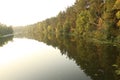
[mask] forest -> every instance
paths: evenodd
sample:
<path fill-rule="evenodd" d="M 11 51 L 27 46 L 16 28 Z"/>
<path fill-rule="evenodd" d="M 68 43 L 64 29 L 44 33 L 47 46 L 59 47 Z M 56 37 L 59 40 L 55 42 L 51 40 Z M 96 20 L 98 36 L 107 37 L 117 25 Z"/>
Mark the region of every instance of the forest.
<path fill-rule="evenodd" d="M 57 16 L 49 18 L 45 20 L 38 22 L 34 24 L 21 27 L 13 27 L 12 31 L 12 27 L 8 27 L 4 26 L 4 29 L 1 24 L 0 29 L 0 31 L 4 31 L 0 33 L 2 35 L 10 33 L 13 33 L 13 29 L 14 31 L 15 37 L 25 37 L 37 40 L 40 42 L 43 42 L 55 48 L 59 49 L 62 55 L 66 55 L 70 58 L 68 59 L 74 60 L 81 69 L 89 76 L 94 80 L 118 80 L 120 79 L 120 28 L 120 0 L 75 0 L 77 1 L 73 4 L 75 5 L 70 6 L 64 11 L 59 12 Z M 111 43 L 109 44 L 98 44 L 100 43 Z M 116 44 L 119 45 L 119 46 L 116 46 Z"/>
<path fill-rule="evenodd" d="M 76 37 L 89 39 L 90 38 L 94 40 L 104 41 L 109 42 L 119 43 L 120 37 L 120 0 L 75 0 L 77 1 L 73 5 L 69 7 L 64 11 L 59 12 L 59 13 L 57 16 L 49 18 L 43 21 L 35 23 L 35 24 L 25 26 L 21 28 L 14 28 L 15 32 L 18 31 L 18 32 L 22 31 L 27 33 L 31 32 L 32 33 L 40 33 L 37 35 L 46 34 L 54 34 L 57 36 L 72 36 Z"/>
<path fill-rule="evenodd" d="M 13 29 L 10 25 L 9 27 L 3 24 L 0 24 L 0 37 L 3 37 L 4 35 L 13 34 Z"/>

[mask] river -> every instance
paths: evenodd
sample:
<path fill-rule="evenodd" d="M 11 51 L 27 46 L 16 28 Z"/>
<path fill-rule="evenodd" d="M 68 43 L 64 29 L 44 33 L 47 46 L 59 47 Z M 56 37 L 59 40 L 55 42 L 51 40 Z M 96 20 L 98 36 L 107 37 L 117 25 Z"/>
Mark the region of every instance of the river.
<path fill-rule="evenodd" d="M 74 60 L 70 60 L 66 55 L 62 55 L 59 49 L 51 46 L 49 46 L 42 42 L 39 42 L 35 40 L 23 38 L 15 38 L 11 41 L 10 41 L 5 45 L 1 47 L 0 48 L 0 80 L 80 80 L 78 79 L 87 80 L 92 80 L 82 71 L 84 70 L 79 69 L 79 65 L 78 67 Z"/>
<path fill-rule="evenodd" d="M 62 39 L 53 39 L 49 37 L 48 39 L 43 38 L 38 40 L 37 39 L 19 38 L 7 39 L 6 41 L 1 39 L 0 44 L 0 80 L 119 80 L 119 75 L 116 74 L 116 70 L 113 65 L 119 65 L 120 53 L 120 51 L 118 47 L 110 45 L 96 44 L 91 43 L 84 40 Z"/>

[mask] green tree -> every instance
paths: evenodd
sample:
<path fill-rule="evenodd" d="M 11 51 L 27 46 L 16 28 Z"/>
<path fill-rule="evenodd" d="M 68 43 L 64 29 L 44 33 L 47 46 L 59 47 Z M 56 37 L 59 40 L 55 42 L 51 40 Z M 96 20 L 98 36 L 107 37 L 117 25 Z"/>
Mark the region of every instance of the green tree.
<path fill-rule="evenodd" d="M 77 18 L 76 23 L 76 34 L 81 35 L 82 35 L 87 31 L 88 31 L 89 26 L 90 28 L 89 24 L 90 20 L 89 22 L 89 14 L 90 16 L 89 11 L 85 10 L 86 11 L 82 11 Z"/>
<path fill-rule="evenodd" d="M 63 26 L 63 30 L 64 34 L 69 34 L 70 32 L 70 28 L 71 26 L 69 22 L 67 21 L 66 21 Z"/>

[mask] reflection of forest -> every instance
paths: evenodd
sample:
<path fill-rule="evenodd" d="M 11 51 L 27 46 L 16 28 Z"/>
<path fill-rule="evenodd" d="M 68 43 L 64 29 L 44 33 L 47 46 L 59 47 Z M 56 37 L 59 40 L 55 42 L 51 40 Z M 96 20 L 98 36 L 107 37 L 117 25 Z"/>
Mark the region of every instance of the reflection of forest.
<path fill-rule="evenodd" d="M 14 36 L 10 36 L 6 37 L 0 38 L 0 46 L 1 46 L 5 45 L 8 41 L 12 41 L 13 37 Z"/>
<path fill-rule="evenodd" d="M 22 37 L 26 35 L 26 37 L 35 39 L 39 41 L 41 41 L 47 44 L 47 45 L 51 45 L 56 48 L 60 49 L 61 53 L 66 55 L 71 59 L 75 60 L 76 64 L 89 76 L 94 80 L 119 80 L 120 76 L 116 74 L 115 69 L 116 71 L 119 67 L 120 69 L 120 49 L 118 47 L 110 45 L 96 44 L 93 43 L 83 39 L 78 39 L 74 37 L 70 36 L 63 36 L 52 34 L 46 34 L 28 33 L 30 34 L 19 35 L 17 35 Z M 117 66 L 118 67 L 113 67 L 113 64 L 116 64 Z"/>
<path fill-rule="evenodd" d="M 3 24 L 0 23 L 0 46 L 2 46 L 8 42 L 10 39 L 11 41 L 14 35 L 13 36 L 14 31 L 13 33 L 13 28 L 11 26 L 7 26 Z"/>

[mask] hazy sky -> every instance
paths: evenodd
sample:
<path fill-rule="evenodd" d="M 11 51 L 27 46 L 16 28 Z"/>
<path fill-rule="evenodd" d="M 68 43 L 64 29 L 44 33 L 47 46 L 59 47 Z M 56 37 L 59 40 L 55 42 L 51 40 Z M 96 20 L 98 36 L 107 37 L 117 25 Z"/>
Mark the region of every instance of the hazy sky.
<path fill-rule="evenodd" d="M 19 26 L 22 25 L 32 24 L 45 19 L 50 17 L 55 16 L 62 10 L 64 10 L 69 6 L 73 4 L 74 4 L 75 0 L 0 0 L 0 22 L 7 25 Z"/>

